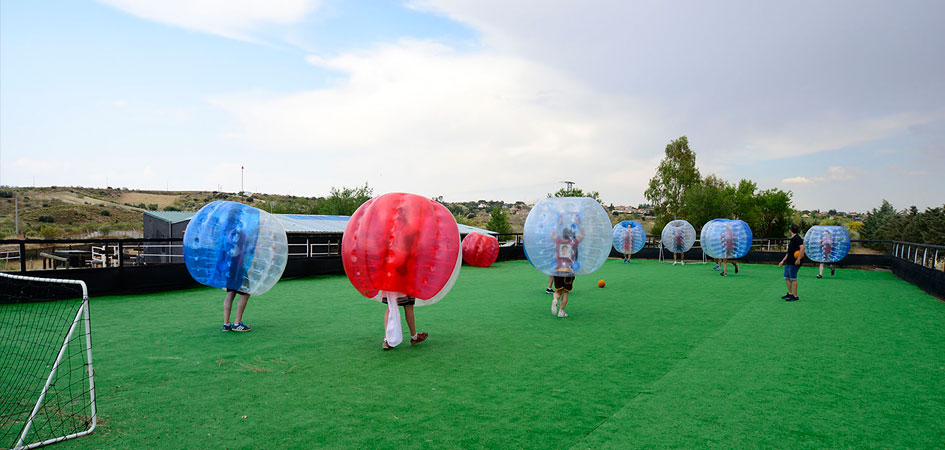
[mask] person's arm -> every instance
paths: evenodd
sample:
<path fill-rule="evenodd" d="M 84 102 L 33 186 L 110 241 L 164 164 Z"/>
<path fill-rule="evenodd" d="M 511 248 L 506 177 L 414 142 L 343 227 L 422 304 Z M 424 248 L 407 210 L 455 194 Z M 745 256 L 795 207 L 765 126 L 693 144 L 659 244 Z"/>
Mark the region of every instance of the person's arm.
<path fill-rule="evenodd" d="M 805 245 L 801 244 L 796 262 L 796 265 L 800 265 L 802 259 L 805 255 Z"/>

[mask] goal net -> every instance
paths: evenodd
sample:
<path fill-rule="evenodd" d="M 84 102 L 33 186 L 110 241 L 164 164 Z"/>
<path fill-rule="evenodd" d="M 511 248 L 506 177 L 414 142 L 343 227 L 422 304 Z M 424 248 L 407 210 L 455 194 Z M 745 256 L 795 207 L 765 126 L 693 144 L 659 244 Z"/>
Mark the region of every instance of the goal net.
<path fill-rule="evenodd" d="M 38 278 L 0 273 L 0 448 L 28 449 L 92 433 L 96 425 L 96 414 L 92 362 L 89 305 L 86 285 L 81 281 Z"/>

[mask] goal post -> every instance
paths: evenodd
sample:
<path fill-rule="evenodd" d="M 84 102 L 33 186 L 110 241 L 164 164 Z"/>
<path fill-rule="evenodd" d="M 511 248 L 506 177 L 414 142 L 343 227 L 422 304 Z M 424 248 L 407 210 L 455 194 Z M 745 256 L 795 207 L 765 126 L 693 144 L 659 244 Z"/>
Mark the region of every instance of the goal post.
<path fill-rule="evenodd" d="M 0 273 L 0 440 L 0 448 L 29 449 L 86 435 L 92 432 L 97 426 L 88 290 L 84 282 L 76 280 L 41 278 Z"/>

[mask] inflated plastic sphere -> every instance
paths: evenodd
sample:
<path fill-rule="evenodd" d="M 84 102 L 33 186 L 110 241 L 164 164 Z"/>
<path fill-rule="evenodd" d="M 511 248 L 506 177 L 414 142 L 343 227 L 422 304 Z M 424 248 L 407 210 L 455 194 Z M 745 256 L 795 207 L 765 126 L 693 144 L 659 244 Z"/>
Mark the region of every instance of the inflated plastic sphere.
<path fill-rule="evenodd" d="M 612 231 L 610 219 L 606 211 L 596 200 L 585 197 L 551 197 L 540 200 L 528 214 L 524 227 L 524 247 L 529 262 L 538 270 L 548 275 L 559 276 L 575 276 L 593 273 L 602 266 L 611 252 L 612 244 Z"/>
<path fill-rule="evenodd" d="M 458 275 L 461 262 L 461 248 L 458 227 L 452 214 L 441 204 L 421 196 L 403 193 L 389 193 L 365 202 L 351 217 L 342 238 L 342 258 L 345 271 L 352 284 L 363 296 L 381 301 L 381 291 L 394 292 L 417 298 L 417 306 L 435 303 L 449 291 Z"/>
<path fill-rule="evenodd" d="M 746 255 L 750 249 L 752 241 L 752 233 L 748 225 L 743 220 L 715 219 L 704 225 L 702 232 L 702 246 L 706 254 L 712 258 L 721 259 L 733 259 L 740 258 Z"/>
<path fill-rule="evenodd" d="M 464 261 L 468 264 L 479 267 L 488 267 L 496 261 L 499 250 L 499 246 L 497 238 L 477 233 L 470 233 L 462 240 L 462 255 Z"/>
<path fill-rule="evenodd" d="M 191 219 L 184 233 L 183 250 L 186 267 L 193 278 L 200 283 L 208 286 L 234 290 L 252 295 L 260 295 L 269 290 L 281 277 L 287 262 L 287 238 L 284 229 L 278 219 L 264 211 L 240 203 L 224 201 L 213 201 L 202 208 Z"/>
<path fill-rule="evenodd" d="M 823 263 L 835 263 L 840 261 L 848 254 L 851 244 L 849 233 L 841 226 L 827 226 L 820 225 L 809 228 L 804 237 L 805 253 L 812 261 Z"/>
<path fill-rule="evenodd" d="M 636 221 L 628 220 L 620 222 L 613 227 L 612 236 L 613 247 L 620 253 L 627 254 L 633 254 L 639 252 L 644 246 L 646 242 L 646 234 L 642 225 Z"/>
<path fill-rule="evenodd" d="M 691 249 L 696 239 L 696 235 L 694 227 L 687 220 L 678 219 L 669 222 L 662 231 L 661 236 L 662 245 L 668 250 L 674 253 L 684 253 Z"/>

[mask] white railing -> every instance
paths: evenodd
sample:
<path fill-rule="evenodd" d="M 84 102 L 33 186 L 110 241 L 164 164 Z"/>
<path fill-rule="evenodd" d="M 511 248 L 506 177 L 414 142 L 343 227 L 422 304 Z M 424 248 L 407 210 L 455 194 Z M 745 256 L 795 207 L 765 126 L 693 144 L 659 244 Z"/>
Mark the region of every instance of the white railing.
<path fill-rule="evenodd" d="M 891 253 L 894 257 L 914 263 L 921 266 L 936 270 L 945 270 L 945 246 L 923 244 L 907 242 L 893 241 Z"/>

